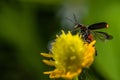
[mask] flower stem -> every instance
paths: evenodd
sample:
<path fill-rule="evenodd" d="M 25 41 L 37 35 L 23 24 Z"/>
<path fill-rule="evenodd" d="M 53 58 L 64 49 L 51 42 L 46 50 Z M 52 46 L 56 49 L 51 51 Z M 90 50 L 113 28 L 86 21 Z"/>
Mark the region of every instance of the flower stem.
<path fill-rule="evenodd" d="M 73 80 L 79 80 L 77 75 L 74 79 L 73 77 Z"/>

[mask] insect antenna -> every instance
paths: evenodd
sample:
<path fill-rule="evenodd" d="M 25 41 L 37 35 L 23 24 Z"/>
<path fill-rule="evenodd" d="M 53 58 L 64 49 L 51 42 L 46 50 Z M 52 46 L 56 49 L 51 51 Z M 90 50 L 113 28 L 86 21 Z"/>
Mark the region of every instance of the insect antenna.
<path fill-rule="evenodd" d="M 65 17 L 66 19 L 73 23 L 75 22 L 71 19 L 67 17 Z"/>
<path fill-rule="evenodd" d="M 73 17 L 75 21 L 74 24 L 77 25 L 78 23 L 78 21 L 74 13 L 73 12 Z"/>

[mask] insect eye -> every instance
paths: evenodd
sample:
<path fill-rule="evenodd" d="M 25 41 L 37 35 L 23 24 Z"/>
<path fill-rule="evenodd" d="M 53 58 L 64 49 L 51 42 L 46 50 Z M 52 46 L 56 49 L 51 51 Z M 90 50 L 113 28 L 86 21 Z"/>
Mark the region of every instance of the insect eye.
<path fill-rule="evenodd" d="M 84 26 L 80 24 L 76 24 L 75 27 L 76 28 L 80 28 Z"/>
<path fill-rule="evenodd" d="M 78 24 L 74 26 L 75 29 L 79 28 L 78 27 Z"/>

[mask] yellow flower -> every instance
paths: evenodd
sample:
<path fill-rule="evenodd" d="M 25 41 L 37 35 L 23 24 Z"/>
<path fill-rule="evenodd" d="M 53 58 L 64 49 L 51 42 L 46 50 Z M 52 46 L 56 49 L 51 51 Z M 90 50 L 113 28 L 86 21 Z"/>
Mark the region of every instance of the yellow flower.
<path fill-rule="evenodd" d="M 67 34 L 65 34 L 63 30 L 62 33 L 59 37 L 57 34 L 57 37 L 53 43 L 51 44 L 52 46 L 51 52 L 49 53 L 41 53 L 41 55 L 48 58 L 52 58 L 54 60 L 44 60 L 42 61 L 48 65 L 53 66 L 55 66 L 55 68 L 53 71 L 49 71 L 43 73 L 45 74 L 50 74 L 49 78 L 59 78 L 72 79 L 77 76 L 81 73 L 83 68 L 88 68 L 93 62 L 94 61 L 95 49 L 94 45 L 96 41 L 95 40 L 90 43 L 84 42 L 82 38 L 78 35 L 80 34 L 72 35 L 70 31 L 69 30 Z"/>

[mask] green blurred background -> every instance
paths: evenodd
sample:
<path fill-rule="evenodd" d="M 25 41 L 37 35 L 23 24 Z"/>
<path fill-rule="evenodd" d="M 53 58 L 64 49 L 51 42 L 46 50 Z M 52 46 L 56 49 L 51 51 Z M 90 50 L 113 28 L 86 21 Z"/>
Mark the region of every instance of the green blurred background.
<path fill-rule="evenodd" d="M 98 22 L 102 22 L 104 21 L 109 23 L 110 27 L 107 29 L 101 30 L 107 32 L 113 35 L 114 39 L 106 42 L 97 41 L 96 46 L 98 52 L 98 56 L 95 57 L 95 61 L 91 69 L 94 75 L 90 75 L 96 77 L 95 79 L 90 79 L 93 80 L 120 80 L 120 48 L 119 43 L 120 45 L 120 0 L 0 0 L 0 65 L 1 69 L 0 71 L 1 75 L 0 80 L 50 80 L 48 76 L 49 75 L 43 75 L 42 72 L 51 70 L 51 67 L 47 66 L 40 61 L 44 58 L 40 56 L 41 51 L 42 52 L 48 52 L 49 50 L 49 43 L 54 39 L 56 34 L 60 34 L 59 33 L 61 29 L 68 30 L 73 28 L 73 23 L 65 17 L 69 18 L 74 21 L 73 14 L 76 14 L 78 21 L 83 24 L 88 25 Z"/>

